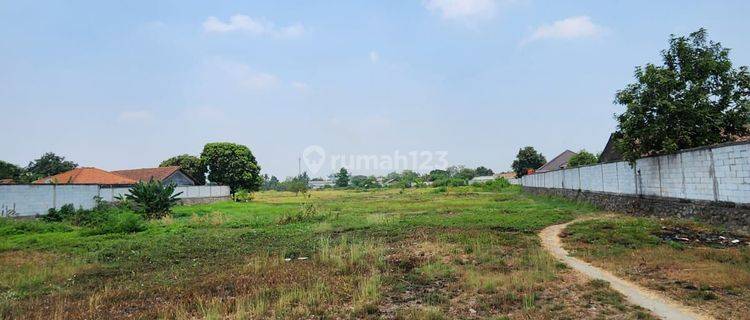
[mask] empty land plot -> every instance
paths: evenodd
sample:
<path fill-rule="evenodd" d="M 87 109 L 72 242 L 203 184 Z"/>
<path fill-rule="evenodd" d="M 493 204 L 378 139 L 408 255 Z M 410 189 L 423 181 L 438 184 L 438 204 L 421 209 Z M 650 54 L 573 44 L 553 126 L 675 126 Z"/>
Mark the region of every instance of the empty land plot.
<path fill-rule="evenodd" d="M 534 197 L 522 193 L 516 186 L 493 191 L 476 187 L 362 191 L 313 191 L 309 195 L 275 192 L 260 192 L 250 204 L 229 202 L 176 207 L 171 217 L 149 222 L 145 230 L 135 233 L 93 234 L 84 228 L 60 223 L 23 220 L 0 221 L 0 315 L 8 319 L 132 318 L 203 319 L 304 318 L 363 318 L 434 319 L 450 318 L 529 319 L 649 319 L 651 314 L 627 303 L 605 283 L 586 281 L 542 251 L 535 233 L 545 226 L 570 220 L 595 209 L 552 198 Z"/>

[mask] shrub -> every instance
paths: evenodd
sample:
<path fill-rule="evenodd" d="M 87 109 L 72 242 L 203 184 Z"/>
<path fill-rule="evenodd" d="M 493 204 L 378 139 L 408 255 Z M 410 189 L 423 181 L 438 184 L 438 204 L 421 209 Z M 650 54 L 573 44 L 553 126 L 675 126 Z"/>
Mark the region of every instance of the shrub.
<path fill-rule="evenodd" d="M 76 214 L 76 210 L 73 204 L 66 204 L 61 206 L 59 210 L 55 208 L 50 208 L 47 214 L 42 219 L 46 221 L 53 222 L 58 222 L 62 221 L 67 220 L 71 217 Z"/>
<path fill-rule="evenodd" d="M 56 232 L 67 232 L 73 229 L 68 225 L 60 223 L 52 223 L 35 220 L 19 219 L 0 219 L 0 236 L 9 236 L 23 234 L 36 234 Z"/>
<path fill-rule="evenodd" d="M 465 179 L 457 178 L 444 178 L 442 179 L 436 180 L 433 182 L 433 186 L 436 187 L 445 186 L 450 187 L 454 187 L 463 186 L 467 185 L 467 181 Z"/>
<path fill-rule="evenodd" d="M 511 185 L 506 179 L 501 177 L 501 178 L 485 182 L 480 184 L 476 184 L 475 187 L 477 187 L 485 191 L 501 191 L 501 190 L 511 186 Z"/>
<path fill-rule="evenodd" d="M 234 193 L 232 197 L 235 202 L 249 202 L 254 199 L 254 195 L 246 190 L 247 189 L 239 189 Z"/>
<path fill-rule="evenodd" d="M 92 230 L 91 234 L 129 233 L 133 233 L 142 231 L 146 229 L 143 217 L 132 212 L 122 211 L 119 212 L 115 211 L 106 215 L 106 220 L 100 225 Z"/>
<path fill-rule="evenodd" d="M 176 186 L 173 184 L 165 185 L 158 181 L 152 180 L 148 182 L 140 182 L 129 189 L 129 193 L 124 197 L 117 197 L 118 200 L 124 199 L 132 202 L 133 209 L 137 212 L 141 213 L 146 219 L 158 219 L 167 215 L 171 212 L 171 208 L 180 200 L 177 197 L 182 193 L 173 194 Z"/>
<path fill-rule="evenodd" d="M 311 195 L 307 194 L 305 197 L 305 201 L 303 201 L 300 205 L 298 212 L 294 213 L 286 213 L 279 219 L 278 223 L 283 225 L 291 223 L 300 222 L 318 221 L 324 219 L 325 217 L 319 210 L 317 205 L 311 201 Z"/>

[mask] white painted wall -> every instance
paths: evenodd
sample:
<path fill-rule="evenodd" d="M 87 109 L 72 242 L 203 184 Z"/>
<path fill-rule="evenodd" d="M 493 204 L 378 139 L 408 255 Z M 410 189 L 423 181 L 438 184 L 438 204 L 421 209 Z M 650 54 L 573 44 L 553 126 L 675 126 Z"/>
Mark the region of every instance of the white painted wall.
<path fill-rule="evenodd" d="M 49 208 L 59 208 L 66 204 L 72 204 L 77 208 L 92 209 L 95 204 L 94 197 L 99 196 L 105 201 L 113 201 L 115 196 L 128 194 L 128 188 L 101 187 L 97 185 L 55 185 L 45 184 L 43 185 L 0 185 L 0 214 L 14 209 L 18 216 L 31 216 L 39 214 L 46 214 Z M 184 192 L 177 197 L 179 198 L 225 197 L 230 195 L 230 188 L 226 186 L 185 186 L 176 188 L 175 192 Z"/>
<path fill-rule="evenodd" d="M 521 180 L 522 186 L 553 188 L 560 188 L 601 192 L 644 195 L 701 200 L 724 201 L 739 203 L 750 203 L 750 143 L 742 143 L 690 150 L 668 155 L 638 159 L 633 167 L 627 162 L 608 163 L 546 172 L 524 176 Z"/>

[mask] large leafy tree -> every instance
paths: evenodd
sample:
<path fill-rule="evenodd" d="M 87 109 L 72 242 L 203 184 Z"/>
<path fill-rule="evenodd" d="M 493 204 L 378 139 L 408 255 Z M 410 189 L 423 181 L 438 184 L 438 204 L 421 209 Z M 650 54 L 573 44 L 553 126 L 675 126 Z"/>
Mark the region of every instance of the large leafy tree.
<path fill-rule="evenodd" d="M 729 49 L 722 47 L 720 43 L 708 41 L 706 30 L 701 29 L 685 37 L 670 36 L 668 49 L 661 51 L 663 65 L 648 64 L 635 70 L 636 83 L 631 84 L 616 94 L 615 103 L 626 106 L 626 112 L 616 116 L 622 137 L 616 145 L 623 157 L 631 162 L 642 156 L 673 152 L 677 150 L 725 142 L 749 133 L 747 125 L 750 118 L 750 77 L 746 65 L 735 69 L 729 58 Z"/>
<path fill-rule="evenodd" d="M 196 181 L 196 185 L 205 185 L 206 181 L 206 175 L 207 169 L 205 163 L 198 157 L 186 154 L 182 154 L 168 159 L 161 162 L 160 167 L 178 166 L 186 173 Z"/>
<path fill-rule="evenodd" d="M 12 179 L 18 181 L 24 170 L 20 167 L 14 164 L 0 160 L 0 179 Z"/>
<path fill-rule="evenodd" d="M 350 175 L 347 169 L 342 167 L 339 172 L 335 175 L 335 186 L 338 187 L 346 187 L 349 185 L 350 179 Z"/>
<path fill-rule="evenodd" d="M 582 149 L 575 155 L 569 159 L 568 164 L 569 167 L 574 167 L 594 164 L 598 163 L 598 157 L 595 155 L 589 152 L 584 149 Z"/>
<path fill-rule="evenodd" d="M 205 145 L 201 154 L 201 159 L 206 165 L 209 171 L 208 178 L 211 182 L 229 186 L 233 192 L 239 189 L 244 189 L 248 191 L 258 191 L 263 181 L 260 172 L 260 167 L 257 163 L 256 159 L 248 147 L 238 144 L 223 142 L 209 143 Z"/>
<path fill-rule="evenodd" d="M 436 181 L 441 180 L 448 179 L 450 175 L 448 171 L 439 169 L 434 169 L 427 174 L 427 180 L 430 181 Z"/>
<path fill-rule="evenodd" d="M 494 174 L 493 170 L 487 168 L 483 166 L 482 166 L 475 168 L 475 172 L 476 176 L 490 176 Z"/>
<path fill-rule="evenodd" d="M 51 152 L 49 152 L 42 155 L 40 158 L 30 162 L 26 169 L 30 174 L 37 178 L 40 178 L 54 175 L 77 168 L 78 164 L 74 162 L 65 160 L 65 157 L 59 156 Z"/>
<path fill-rule="evenodd" d="M 529 169 L 535 170 L 540 167 L 546 163 L 546 159 L 541 153 L 537 152 L 532 146 L 527 146 L 521 149 L 520 149 L 515 160 L 513 161 L 512 166 L 514 171 L 519 178 L 527 174 Z"/>

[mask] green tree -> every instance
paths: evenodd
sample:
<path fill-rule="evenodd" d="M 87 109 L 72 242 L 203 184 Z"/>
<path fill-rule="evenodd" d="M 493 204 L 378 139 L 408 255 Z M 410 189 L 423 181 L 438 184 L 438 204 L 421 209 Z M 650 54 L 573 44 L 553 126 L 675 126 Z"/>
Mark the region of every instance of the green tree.
<path fill-rule="evenodd" d="M 482 166 L 480 166 L 476 168 L 475 171 L 476 176 L 490 176 L 494 174 L 494 173 L 492 170 Z"/>
<path fill-rule="evenodd" d="M 407 187 L 411 187 L 419 177 L 419 174 L 414 171 L 410 170 L 404 170 L 400 175 L 399 179 L 397 180 L 399 181 L 401 186 Z"/>
<path fill-rule="evenodd" d="M 350 177 L 349 173 L 347 169 L 342 167 L 339 172 L 335 175 L 335 186 L 338 187 L 346 187 L 348 186 L 350 181 Z"/>
<path fill-rule="evenodd" d="M 568 167 L 575 167 L 594 164 L 598 163 L 598 157 L 595 155 L 589 152 L 584 149 L 582 149 L 575 155 L 569 159 L 568 163 Z"/>
<path fill-rule="evenodd" d="M 187 174 L 194 179 L 197 185 L 205 185 L 206 181 L 206 173 L 207 171 L 206 166 L 201 159 L 195 156 L 190 155 L 186 154 L 182 154 L 168 159 L 161 162 L 160 167 L 174 166 L 178 166 Z"/>
<path fill-rule="evenodd" d="M 12 179 L 17 182 L 23 173 L 23 169 L 21 167 L 11 163 L 0 160 L 0 179 Z"/>
<path fill-rule="evenodd" d="M 118 197 L 118 201 L 125 199 L 133 204 L 134 210 L 142 214 L 147 219 L 158 219 L 167 215 L 171 212 L 171 208 L 179 201 L 178 196 L 183 192 L 175 193 L 175 183 L 165 185 L 158 181 L 152 180 L 148 182 L 140 181 L 128 190 L 130 192 L 123 197 Z"/>
<path fill-rule="evenodd" d="M 537 152 L 532 146 L 527 146 L 521 149 L 520 149 L 517 155 L 516 160 L 513 161 L 512 166 L 514 171 L 519 178 L 527 174 L 528 170 L 531 169 L 535 170 L 540 167 L 546 163 L 546 159 L 541 153 Z"/>
<path fill-rule="evenodd" d="M 615 144 L 624 157 L 631 162 L 643 156 L 673 152 L 677 150 L 725 142 L 750 133 L 747 125 L 750 119 L 750 77 L 747 66 L 733 68 L 729 56 L 729 49 L 722 47 L 720 43 L 708 41 L 706 30 L 701 29 L 685 37 L 670 36 L 669 48 L 661 52 L 663 65 L 648 64 L 635 69 L 636 82 L 617 92 L 615 103 L 626 106 L 626 111 L 616 117 L 622 138 Z"/>
<path fill-rule="evenodd" d="M 366 189 L 377 188 L 381 186 L 377 181 L 376 177 L 372 176 L 357 175 L 351 177 L 351 186 L 357 188 L 362 189 Z"/>
<path fill-rule="evenodd" d="M 287 178 L 282 184 L 282 188 L 288 191 L 293 192 L 296 194 L 302 193 L 306 193 L 309 188 L 309 179 L 306 173 L 302 173 L 304 174 L 297 176 L 293 178 Z"/>
<path fill-rule="evenodd" d="M 26 171 L 33 175 L 36 178 L 41 178 L 54 175 L 71 170 L 77 167 L 77 163 L 70 161 L 66 161 L 64 157 L 58 156 L 51 152 L 49 152 L 42 155 L 40 158 L 30 162 L 26 169 Z"/>
<path fill-rule="evenodd" d="M 457 173 L 453 175 L 455 176 L 453 177 L 464 180 L 469 180 L 477 176 L 476 171 L 473 169 L 462 167 L 461 166 Z"/>
<path fill-rule="evenodd" d="M 210 143 L 205 145 L 201 154 L 201 159 L 206 165 L 209 171 L 208 180 L 215 183 L 229 186 L 233 192 L 241 188 L 250 192 L 259 190 L 262 183 L 262 178 L 260 175 L 260 167 L 250 149 L 246 146 L 232 143 L 222 142 Z"/>
<path fill-rule="evenodd" d="M 263 178 L 263 190 L 279 190 L 279 186 L 280 182 L 276 176 L 270 176 L 264 173 Z"/>
<path fill-rule="evenodd" d="M 430 181 L 434 181 L 446 179 L 449 177 L 449 173 L 445 170 L 436 169 L 431 171 L 430 171 L 427 176 L 427 180 Z"/>

